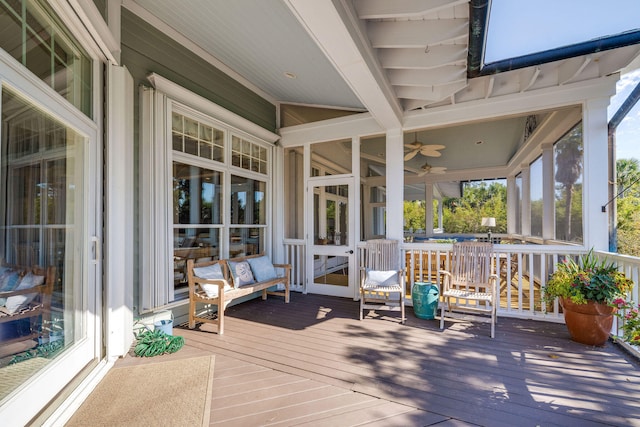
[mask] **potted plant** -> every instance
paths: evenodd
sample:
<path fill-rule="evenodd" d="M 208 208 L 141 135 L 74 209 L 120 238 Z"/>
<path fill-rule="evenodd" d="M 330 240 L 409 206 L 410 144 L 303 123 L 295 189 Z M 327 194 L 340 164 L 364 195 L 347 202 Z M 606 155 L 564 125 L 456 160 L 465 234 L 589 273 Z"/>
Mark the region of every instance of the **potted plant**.
<path fill-rule="evenodd" d="M 635 306 L 633 302 L 626 301 L 622 298 L 618 298 L 613 303 L 617 310 L 615 314 L 620 320 L 622 325 L 621 327 L 623 334 L 622 338 L 628 343 L 635 346 L 640 346 L 640 304 Z"/>
<path fill-rule="evenodd" d="M 556 270 L 550 278 L 544 289 L 544 301 L 551 302 L 558 298 L 563 310 L 564 318 L 571 337 L 574 341 L 590 345 L 601 346 L 607 341 L 613 322 L 613 315 L 616 310 L 614 301 L 618 299 L 624 299 L 633 286 L 633 282 L 617 269 L 616 265 L 606 260 L 599 260 L 591 250 L 577 261 L 572 258 L 567 258 L 556 266 Z"/>

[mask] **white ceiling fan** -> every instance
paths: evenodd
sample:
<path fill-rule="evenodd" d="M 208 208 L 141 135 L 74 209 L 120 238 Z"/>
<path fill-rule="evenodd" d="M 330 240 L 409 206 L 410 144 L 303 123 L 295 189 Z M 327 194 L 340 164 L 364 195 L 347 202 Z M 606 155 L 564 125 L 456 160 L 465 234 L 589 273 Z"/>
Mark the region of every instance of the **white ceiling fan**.
<path fill-rule="evenodd" d="M 432 166 L 427 163 L 426 163 L 420 167 L 421 171 L 423 171 L 418 174 L 418 176 L 423 176 L 426 174 L 444 174 L 447 168 L 445 167 L 436 167 Z"/>
<path fill-rule="evenodd" d="M 445 145 L 431 144 L 424 144 L 417 140 L 417 131 L 414 138 L 414 142 L 405 145 L 409 150 L 405 156 L 403 160 L 407 161 L 415 157 L 419 153 L 424 156 L 435 157 L 440 157 L 441 153 L 437 150 L 445 149 Z"/>

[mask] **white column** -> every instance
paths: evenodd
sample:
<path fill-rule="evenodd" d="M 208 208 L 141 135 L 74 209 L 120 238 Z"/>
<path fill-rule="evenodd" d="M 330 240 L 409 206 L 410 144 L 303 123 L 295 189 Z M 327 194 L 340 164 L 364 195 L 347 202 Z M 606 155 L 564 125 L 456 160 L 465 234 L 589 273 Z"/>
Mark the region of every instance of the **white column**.
<path fill-rule="evenodd" d="M 583 117 L 583 140 L 584 154 L 583 177 L 583 213 L 584 241 L 585 247 L 600 250 L 607 251 L 609 246 L 608 241 L 608 214 L 602 211 L 602 206 L 607 202 L 608 190 L 608 170 L 607 166 L 608 150 L 607 117 L 607 107 L 609 103 L 609 98 L 589 100 L 584 104 Z"/>
<path fill-rule="evenodd" d="M 425 204 L 426 202 L 425 211 L 425 223 L 424 227 L 426 236 L 433 236 L 433 220 L 434 216 L 433 207 L 433 196 L 434 192 L 432 183 L 427 183 L 425 186 Z"/>
<path fill-rule="evenodd" d="M 443 201 L 444 200 L 440 199 L 438 201 L 438 228 L 441 230 L 443 230 Z"/>
<path fill-rule="evenodd" d="M 388 130 L 386 134 L 386 210 L 387 217 L 386 224 L 386 236 L 390 239 L 394 239 L 403 240 L 403 214 L 404 172 L 403 174 L 404 161 L 403 157 L 404 151 L 402 129 L 394 129 Z"/>
<path fill-rule="evenodd" d="M 511 235 L 516 233 L 517 211 L 517 207 L 518 199 L 516 181 L 514 176 L 508 176 L 507 179 L 507 234 Z"/>
<path fill-rule="evenodd" d="M 522 194 L 521 231 L 522 236 L 531 236 L 531 210 L 530 187 L 530 168 L 528 164 L 524 164 L 521 169 L 522 185 Z"/>
<path fill-rule="evenodd" d="M 107 65 L 108 90 L 107 95 L 107 130 L 105 156 L 106 177 L 105 182 L 105 273 L 105 302 L 107 306 L 106 319 L 106 355 L 110 358 L 126 355 L 133 341 L 133 266 L 134 228 L 133 224 L 134 212 L 134 203 L 133 172 L 134 168 L 133 115 L 134 81 L 125 67 Z"/>
<path fill-rule="evenodd" d="M 543 196 L 543 209 L 542 232 L 543 239 L 547 240 L 555 238 L 555 205 L 554 172 L 553 149 L 553 144 L 549 143 L 542 144 L 542 164 L 543 186 L 542 190 Z"/>

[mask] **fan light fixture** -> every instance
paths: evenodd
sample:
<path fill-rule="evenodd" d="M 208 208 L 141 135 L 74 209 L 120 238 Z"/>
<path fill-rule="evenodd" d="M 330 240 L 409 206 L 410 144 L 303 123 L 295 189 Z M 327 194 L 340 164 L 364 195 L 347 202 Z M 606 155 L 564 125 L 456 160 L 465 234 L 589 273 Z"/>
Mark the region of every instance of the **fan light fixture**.
<path fill-rule="evenodd" d="M 418 153 L 424 156 L 435 157 L 440 157 L 441 153 L 437 150 L 445 149 L 445 145 L 431 144 L 424 144 L 417 139 L 417 131 L 414 134 L 414 142 L 405 145 L 409 150 L 404 157 L 405 162 L 414 158 Z"/>

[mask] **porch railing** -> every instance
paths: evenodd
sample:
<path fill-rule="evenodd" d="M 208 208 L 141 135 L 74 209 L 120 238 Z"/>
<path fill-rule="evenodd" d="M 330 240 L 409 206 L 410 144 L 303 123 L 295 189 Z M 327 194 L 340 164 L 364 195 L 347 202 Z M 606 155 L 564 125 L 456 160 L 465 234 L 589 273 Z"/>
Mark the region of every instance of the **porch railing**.
<path fill-rule="evenodd" d="M 564 321 L 557 301 L 552 304 L 544 304 L 543 299 L 544 287 L 549 277 L 555 270 L 555 266 L 565 257 L 577 257 L 587 252 L 578 246 L 562 245 L 503 244 L 494 245 L 495 255 L 494 268 L 500 279 L 500 304 L 497 315 L 504 317 L 512 317 L 559 322 Z M 451 256 L 452 244 L 440 243 L 402 243 L 402 261 L 407 272 L 407 285 L 406 289 L 407 303 L 411 304 L 410 294 L 414 283 L 427 281 L 440 283 L 439 270 L 449 265 Z M 305 241 L 295 239 L 286 239 L 285 244 L 286 262 L 292 263 L 292 290 L 304 291 L 305 267 Z M 640 258 L 605 252 L 594 252 L 598 258 L 615 262 L 620 270 L 633 280 L 636 284 L 628 298 L 639 303 Z M 364 241 L 357 246 L 357 269 L 364 259 Z M 613 333 L 619 332 L 617 318 L 614 323 Z"/>

